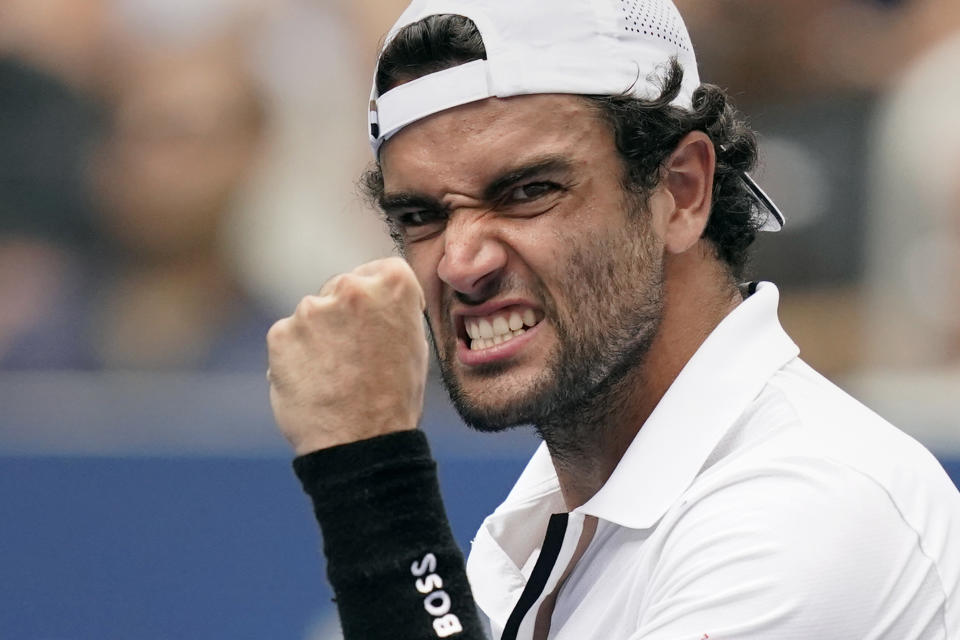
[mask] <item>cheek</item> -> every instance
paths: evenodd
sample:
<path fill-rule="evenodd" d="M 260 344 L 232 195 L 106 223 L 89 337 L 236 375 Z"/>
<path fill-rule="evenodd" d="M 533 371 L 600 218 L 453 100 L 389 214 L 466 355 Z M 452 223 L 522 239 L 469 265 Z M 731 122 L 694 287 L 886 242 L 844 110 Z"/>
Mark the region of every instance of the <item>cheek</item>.
<path fill-rule="evenodd" d="M 432 287 L 436 287 L 437 275 L 437 268 L 442 252 L 442 247 L 431 239 L 420 242 L 407 244 L 401 248 L 402 256 L 411 267 L 425 293 Z"/>
<path fill-rule="evenodd" d="M 404 257 L 412 269 L 424 293 L 426 301 L 426 311 L 432 327 L 436 330 L 442 328 L 441 320 L 446 312 L 447 303 L 443 300 L 444 286 L 437 274 L 437 269 L 441 253 L 431 246 L 434 243 L 426 242 L 408 246 L 404 252 Z"/>

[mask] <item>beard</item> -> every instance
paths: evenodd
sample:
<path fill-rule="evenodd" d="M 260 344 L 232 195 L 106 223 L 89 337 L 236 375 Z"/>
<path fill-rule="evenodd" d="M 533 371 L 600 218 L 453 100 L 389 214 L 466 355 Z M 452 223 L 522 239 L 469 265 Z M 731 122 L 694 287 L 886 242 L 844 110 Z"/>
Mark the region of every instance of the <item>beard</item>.
<path fill-rule="evenodd" d="M 484 292 L 484 300 L 503 292 L 514 293 L 525 290 L 543 305 L 544 322 L 551 322 L 557 338 L 539 373 L 522 388 L 511 388 L 509 395 L 500 394 L 499 402 L 486 401 L 467 391 L 455 367 L 457 336 L 449 330 L 440 343 L 432 325 L 430 330 L 442 378 L 455 407 L 466 424 L 479 431 L 494 432 L 532 423 L 542 434 L 572 420 L 601 420 L 603 415 L 619 404 L 615 396 L 623 392 L 618 384 L 642 364 L 659 327 L 663 311 L 663 274 L 662 251 L 658 249 L 642 215 L 633 213 L 617 237 L 593 237 L 570 239 L 573 248 L 566 260 L 566 270 L 557 277 L 556 291 L 564 293 L 561 301 L 550 294 L 540 279 L 528 286 L 506 275 Z M 472 376 L 492 381 L 510 372 L 511 362 L 504 361 L 471 368 Z M 450 317 L 446 300 L 444 317 Z"/>

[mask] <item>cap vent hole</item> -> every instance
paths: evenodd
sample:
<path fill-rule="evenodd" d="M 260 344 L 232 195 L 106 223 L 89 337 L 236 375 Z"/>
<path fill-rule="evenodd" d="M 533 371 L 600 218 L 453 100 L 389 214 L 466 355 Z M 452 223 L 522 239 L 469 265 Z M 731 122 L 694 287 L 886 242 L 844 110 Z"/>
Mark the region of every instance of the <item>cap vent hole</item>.
<path fill-rule="evenodd" d="M 691 51 L 688 35 L 676 9 L 669 0 L 619 0 L 618 3 L 624 19 L 624 30 L 649 37 L 655 38 L 673 45 L 686 51 Z"/>

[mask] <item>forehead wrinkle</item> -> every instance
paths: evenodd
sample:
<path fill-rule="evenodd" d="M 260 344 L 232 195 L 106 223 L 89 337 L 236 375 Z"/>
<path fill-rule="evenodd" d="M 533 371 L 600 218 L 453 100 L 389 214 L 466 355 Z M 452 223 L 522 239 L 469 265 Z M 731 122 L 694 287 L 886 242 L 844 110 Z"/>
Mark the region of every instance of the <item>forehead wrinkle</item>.
<path fill-rule="evenodd" d="M 599 134 L 610 135 L 608 129 L 580 96 L 545 94 L 505 98 L 490 98 L 437 113 L 412 124 L 396 134 L 381 150 L 381 165 L 387 190 L 412 191 L 431 194 L 439 199 L 451 193 L 479 198 L 490 183 L 502 174 L 546 155 L 564 156 L 572 166 L 582 164 L 593 152 L 593 139 Z"/>

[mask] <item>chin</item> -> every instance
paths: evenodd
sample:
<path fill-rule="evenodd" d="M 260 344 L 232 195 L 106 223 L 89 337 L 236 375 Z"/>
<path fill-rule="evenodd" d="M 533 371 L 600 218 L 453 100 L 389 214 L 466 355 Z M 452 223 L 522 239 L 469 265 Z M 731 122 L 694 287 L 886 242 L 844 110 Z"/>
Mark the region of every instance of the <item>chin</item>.
<path fill-rule="evenodd" d="M 521 426 L 535 424 L 545 411 L 553 408 L 557 403 L 554 371 L 556 356 L 537 358 L 535 362 L 510 360 L 498 361 L 466 367 L 456 359 L 456 337 L 446 340 L 441 351 L 434 345 L 443 383 L 456 410 L 464 422 L 473 429 L 482 432 L 498 432 Z"/>
<path fill-rule="evenodd" d="M 543 407 L 542 386 L 537 380 L 504 372 L 506 368 L 502 363 L 495 363 L 481 370 L 471 370 L 471 379 L 467 382 L 458 374 L 448 375 L 449 371 L 441 366 L 445 386 L 455 408 L 463 420 L 469 427 L 482 432 L 497 432 L 534 423 L 537 417 L 537 410 Z"/>
<path fill-rule="evenodd" d="M 480 432 L 492 433 L 504 431 L 531 423 L 530 418 L 524 418 L 522 413 L 518 411 L 516 407 L 509 405 L 496 406 L 483 404 L 477 404 L 458 398 L 451 393 L 451 398 L 456 409 L 461 418 L 468 427 Z"/>

